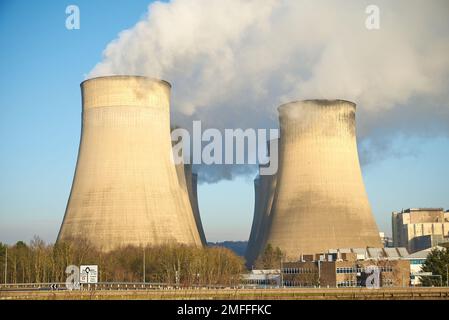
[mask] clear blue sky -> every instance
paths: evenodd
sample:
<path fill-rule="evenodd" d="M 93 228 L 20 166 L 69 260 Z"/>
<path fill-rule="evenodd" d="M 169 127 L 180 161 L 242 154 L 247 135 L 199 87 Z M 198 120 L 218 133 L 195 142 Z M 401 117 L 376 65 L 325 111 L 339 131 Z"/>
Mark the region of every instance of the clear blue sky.
<path fill-rule="evenodd" d="M 79 84 L 96 63 L 100 61 L 103 49 L 121 31 L 134 25 L 145 13 L 149 0 L 142 0 L 52 1 L 1 0 L 0 8 L 0 241 L 10 243 L 20 240 L 29 241 L 36 234 L 50 242 L 54 241 L 63 217 L 75 167 L 80 133 L 80 116 L 81 106 Z M 414 154 L 373 163 L 363 168 L 365 181 L 375 216 L 380 228 L 390 234 L 390 212 L 401 208 L 427 206 L 449 208 L 449 140 L 445 138 L 412 138 L 395 139 L 396 149 L 414 150 Z M 250 232 L 254 197 L 252 177 L 199 187 L 199 198 L 202 217 L 208 240 L 246 240 Z M 81 30 L 68 31 L 65 27 L 65 7 L 73 2 L 81 8 Z"/>

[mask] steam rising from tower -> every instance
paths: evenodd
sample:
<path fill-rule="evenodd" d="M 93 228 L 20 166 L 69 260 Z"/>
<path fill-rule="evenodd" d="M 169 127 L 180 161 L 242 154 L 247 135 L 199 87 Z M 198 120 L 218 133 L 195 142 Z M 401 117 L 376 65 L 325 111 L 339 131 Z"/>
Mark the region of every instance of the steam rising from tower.
<path fill-rule="evenodd" d="M 92 242 L 95 246 L 104 250 L 109 250 L 126 245 L 155 245 L 173 242 L 190 245 L 201 246 L 202 242 L 192 210 L 186 185 L 178 177 L 176 169 L 171 158 L 169 103 L 171 86 L 166 82 L 143 77 L 121 76 L 92 78 L 81 84 L 83 103 L 81 140 L 76 170 L 71 192 L 58 240 L 65 240 L 75 238 L 84 238 Z"/>
<path fill-rule="evenodd" d="M 266 218 L 266 227 L 261 229 L 254 241 L 256 245 L 248 249 L 247 258 L 250 264 L 269 243 L 274 247 L 278 247 L 290 258 L 298 258 L 301 254 L 320 253 L 333 248 L 356 247 L 382 247 L 380 241 L 377 227 L 373 218 L 363 182 L 357 151 L 355 128 L 355 117 L 356 107 L 354 103 L 341 100 L 308 100 L 288 103 L 279 107 L 281 136 L 280 134 L 279 169 L 275 188 L 267 189 L 268 194 L 261 194 L 262 189 L 259 184 L 259 199 L 270 199 L 274 195 L 273 202 L 261 201 L 265 209 L 271 211 L 257 213 L 259 222 Z"/>

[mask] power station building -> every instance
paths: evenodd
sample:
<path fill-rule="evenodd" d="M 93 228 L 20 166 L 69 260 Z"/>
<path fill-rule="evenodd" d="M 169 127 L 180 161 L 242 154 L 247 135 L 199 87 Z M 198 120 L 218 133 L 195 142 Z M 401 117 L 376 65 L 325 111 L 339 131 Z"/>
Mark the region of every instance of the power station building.
<path fill-rule="evenodd" d="M 288 103 L 279 107 L 280 130 L 279 165 L 277 176 L 259 176 L 256 182 L 256 198 L 255 219 L 246 257 L 248 265 L 252 264 L 268 244 L 281 249 L 288 259 L 298 260 L 301 255 L 325 252 L 331 248 L 382 247 L 377 227 L 372 214 L 362 178 L 357 149 L 355 121 L 356 105 L 352 102 L 341 100 L 308 100 Z"/>
<path fill-rule="evenodd" d="M 348 248 L 344 249 L 332 249 L 327 253 L 317 254 L 308 256 L 304 255 L 300 261 L 288 262 L 282 264 L 282 275 L 283 285 L 287 287 L 335 287 L 339 288 L 352 287 L 364 287 L 375 284 L 367 278 L 373 274 L 373 268 L 378 269 L 378 283 L 379 287 L 408 287 L 410 283 L 410 261 L 407 259 L 408 253 L 405 248 Z"/>
<path fill-rule="evenodd" d="M 133 76 L 112 76 L 90 79 L 81 83 L 82 97 L 82 130 L 78 157 L 74 179 L 63 222 L 58 237 L 58 241 L 80 238 L 87 239 L 96 247 L 106 251 L 128 245 L 155 245 L 173 243 L 200 246 L 205 242 L 198 211 L 196 202 L 196 186 L 191 181 L 191 171 L 177 170 L 172 160 L 169 107 L 171 85 L 165 81 Z"/>
<path fill-rule="evenodd" d="M 392 212 L 392 224 L 393 240 L 394 246 L 400 246 L 407 247 L 410 252 L 414 252 L 419 251 L 436 246 L 442 243 L 449 242 L 449 211 L 445 212 L 443 208 L 411 208 L 397 212 Z"/>

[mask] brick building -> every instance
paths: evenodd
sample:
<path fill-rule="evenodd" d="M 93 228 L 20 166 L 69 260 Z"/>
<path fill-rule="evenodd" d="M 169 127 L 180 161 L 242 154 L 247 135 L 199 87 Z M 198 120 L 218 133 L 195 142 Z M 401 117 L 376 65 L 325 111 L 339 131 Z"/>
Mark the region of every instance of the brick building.
<path fill-rule="evenodd" d="M 409 253 L 403 248 L 369 248 L 367 249 L 343 249 L 331 250 L 327 253 L 321 254 L 303 256 L 300 261 L 290 262 L 283 262 L 281 272 L 282 270 L 281 280 L 284 286 L 305 287 L 362 287 L 366 286 L 366 280 L 369 275 L 373 273 L 373 267 L 377 267 L 379 272 L 379 285 L 382 287 L 404 287 L 409 286 L 410 280 L 410 261 L 402 259 Z"/>

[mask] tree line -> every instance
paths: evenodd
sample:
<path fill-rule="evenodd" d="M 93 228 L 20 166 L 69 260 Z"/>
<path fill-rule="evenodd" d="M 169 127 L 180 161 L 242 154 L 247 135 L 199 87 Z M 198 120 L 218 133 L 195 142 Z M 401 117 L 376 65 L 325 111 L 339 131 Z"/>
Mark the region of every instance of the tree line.
<path fill-rule="evenodd" d="M 182 245 L 169 244 L 158 246 L 139 247 L 127 246 L 108 252 L 102 252 L 98 250 L 87 241 L 79 239 L 53 244 L 47 244 L 37 236 L 28 244 L 22 241 L 10 246 L 0 243 L 0 283 L 5 283 L 6 248 L 7 250 L 7 262 L 6 283 L 48 283 L 65 282 L 67 275 L 65 271 L 68 265 L 99 265 L 99 282 L 143 282 L 144 276 L 146 282 L 178 284 L 186 286 L 195 285 L 235 285 L 239 283 L 241 274 L 244 270 L 244 260 L 228 249 L 221 247 L 213 247 L 199 248 Z"/>

